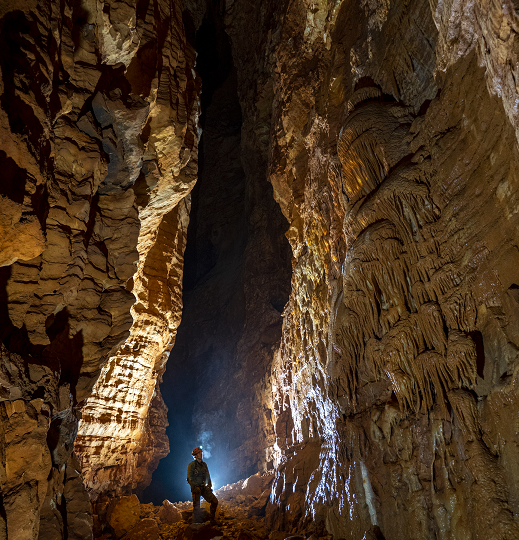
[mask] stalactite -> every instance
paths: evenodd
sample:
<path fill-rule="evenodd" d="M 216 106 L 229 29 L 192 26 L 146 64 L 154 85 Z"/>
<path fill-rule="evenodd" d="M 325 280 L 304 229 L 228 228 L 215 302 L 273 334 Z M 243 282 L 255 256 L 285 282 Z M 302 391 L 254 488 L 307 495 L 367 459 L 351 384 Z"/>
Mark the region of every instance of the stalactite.
<path fill-rule="evenodd" d="M 382 97 L 382 93 L 379 88 L 375 87 L 364 87 L 354 92 L 348 101 L 347 108 L 350 113 L 354 110 L 356 106 L 363 102 L 367 101 L 371 99 L 379 99 Z"/>
<path fill-rule="evenodd" d="M 344 303 L 350 308 L 352 312 L 355 312 L 360 322 L 368 333 L 379 335 L 380 333 L 380 327 L 377 307 L 363 291 L 353 288 L 349 289 L 345 287 L 345 293 L 347 293 L 347 298 Z"/>
<path fill-rule="evenodd" d="M 477 311 L 475 299 L 471 291 L 466 292 L 455 290 L 451 291 L 450 297 L 444 299 L 442 303 L 442 313 L 445 318 L 447 326 L 451 328 L 466 332 L 470 332 L 476 330 L 476 319 Z"/>
<path fill-rule="evenodd" d="M 341 319 L 341 325 L 337 332 L 337 351 L 342 362 L 341 371 L 347 381 L 345 385 L 350 399 L 355 400 L 354 392 L 357 386 L 357 362 L 363 357 L 374 378 L 379 379 L 385 375 L 389 377 L 399 401 L 403 407 L 418 411 L 422 402 L 424 410 L 430 410 L 437 399 L 445 415 L 444 396 L 452 387 L 470 387 L 475 383 L 476 375 L 475 361 L 476 357 L 475 345 L 471 337 L 453 330 L 449 333 L 448 350 L 443 327 L 443 321 L 437 304 L 432 303 L 423 305 L 420 313 L 413 314 L 407 319 L 396 324 L 382 339 L 370 338 L 368 333 L 361 334 L 355 312 L 349 310 Z M 364 349 L 362 341 L 369 337 Z"/>
<path fill-rule="evenodd" d="M 435 396 L 446 418 L 448 414 L 445 403 L 446 399 L 446 392 L 450 389 L 451 383 L 451 379 L 446 359 L 444 356 L 435 351 L 428 350 L 418 355 L 413 361 L 414 373 L 414 378 L 417 384 L 417 389 L 422 396 L 424 413 L 432 408 L 435 401 Z M 419 410 L 420 406 L 418 401 L 417 410 Z"/>
<path fill-rule="evenodd" d="M 406 306 L 411 302 L 404 248 L 399 240 L 391 223 L 386 220 L 367 229 L 359 238 L 348 254 L 344 267 L 344 291 L 361 290 L 370 303 L 372 316 L 372 325 L 373 333 L 380 336 L 388 332 L 391 327 L 400 319 L 401 314 L 407 310 Z M 355 311 L 360 311 L 351 304 L 352 299 L 347 294 L 343 301 Z"/>
<path fill-rule="evenodd" d="M 429 302 L 420 306 L 417 316 L 419 326 L 424 336 L 424 338 L 428 348 L 437 350 L 441 355 L 445 355 L 446 351 L 446 338 L 444 328 L 444 321 L 441 312 L 440 306 L 434 302 Z"/>
<path fill-rule="evenodd" d="M 339 136 L 337 147 L 338 155 L 343 165 L 342 176 L 344 189 L 350 204 L 354 204 L 358 199 L 374 191 L 384 180 L 387 176 L 390 168 L 396 164 L 406 153 L 406 145 L 403 139 L 407 130 L 401 126 L 406 121 L 412 122 L 411 117 L 405 111 L 404 116 L 398 116 L 401 112 L 401 107 L 394 107 L 400 111 L 395 115 L 387 115 L 387 109 L 381 104 L 370 103 L 351 113 Z"/>
<path fill-rule="evenodd" d="M 462 386 L 469 388 L 476 383 L 477 373 L 477 369 L 476 362 L 477 358 L 476 345 L 470 336 L 456 330 L 451 330 L 448 337 L 447 364 L 452 378 L 456 383 L 459 389 Z"/>
<path fill-rule="evenodd" d="M 411 167 L 406 173 L 400 172 L 391 176 L 381 187 L 373 197 L 352 208 L 345 218 L 344 228 L 350 243 L 358 237 L 362 230 L 382 219 L 390 219 L 399 230 L 401 238 L 410 244 L 424 240 L 421 232 L 423 225 L 417 226 L 417 223 L 422 224 L 431 223 L 435 221 L 438 212 L 430 199 L 428 186 L 406 177 L 411 171 L 418 172 L 418 167 Z"/>
<path fill-rule="evenodd" d="M 454 372 L 447 356 L 447 340 L 443 312 L 436 300 L 443 297 L 456 283 L 456 275 L 439 260 L 439 245 L 432 228 L 440 213 L 430 197 L 426 170 L 417 164 L 402 165 L 392 170 L 394 155 L 405 156 L 406 143 L 402 138 L 395 142 L 395 134 L 405 132 L 409 117 L 408 108 L 361 103 L 378 95 L 377 91 L 365 90 L 354 95 L 345 128 L 341 132 L 338 144 L 338 154 L 343 166 L 342 176 L 346 193 L 349 198 L 345 216 L 344 229 L 349 248 L 343 267 L 343 301 L 348 313 L 336 321 L 337 354 L 349 398 L 354 400 L 357 386 L 358 362 L 365 361 L 375 380 L 387 376 L 402 408 L 417 411 L 421 408 L 429 411 L 437 400 L 446 415 L 444 395 L 454 384 L 466 384 L 470 377 L 466 362 L 458 362 L 460 369 Z"/>
<path fill-rule="evenodd" d="M 424 304 L 432 300 L 430 296 L 425 285 L 422 281 L 415 281 L 411 287 L 412 295 L 418 305 Z"/>
<path fill-rule="evenodd" d="M 366 361 L 371 370 L 375 374 L 379 374 L 393 371 L 399 369 L 411 376 L 413 375 L 412 362 L 415 357 L 425 348 L 423 337 L 420 331 L 417 332 L 414 319 L 411 317 L 398 323 L 380 340 L 372 338 L 367 343 L 365 354 Z"/>
<path fill-rule="evenodd" d="M 363 355 L 364 345 L 364 327 L 359 321 L 359 317 L 355 312 L 348 308 L 344 307 L 339 316 L 341 321 L 337 328 L 332 345 L 335 353 L 335 367 L 333 375 L 339 380 L 341 387 L 355 406 L 356 400 L 356 391 L 358 383 L 358 357 Z"/>
<path fill-rule="evenodd" d="M 377 142 L 374 138 L 362 132 L 349 147 L 347 156 L 348 166 L 343 169 L 343 181 L 346 193 L 351 202 L 355 202 L 358 198 L 369 194 L 379 186 L 387 175 L 389 168 L 387 160 L 382 147 Z M 344 136 L 352 136 L 357 134 L 346 132 Z"/>
<path fill-rule="evenodd" d="M 408 408 L 416 411 L 416 406 L 414 400 L 414 386 L 412 377 L 408 375 L 398 368 L 391 371 L 387 369 L 386 373 L 392 385 L 401 409 L 405 413 Z"/>

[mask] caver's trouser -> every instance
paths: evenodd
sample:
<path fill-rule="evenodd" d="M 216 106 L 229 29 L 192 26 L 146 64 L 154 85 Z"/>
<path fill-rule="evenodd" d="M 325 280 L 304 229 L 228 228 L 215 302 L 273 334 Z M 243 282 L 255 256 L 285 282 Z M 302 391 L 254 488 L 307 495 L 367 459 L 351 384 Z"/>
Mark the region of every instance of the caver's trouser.
<path fill-rule="evenodd" d="M 203 497 L 206 501 L 210 503 L 210 510 L 211 518 L 214 519 L 215 517 L 218 501 L 217 497 L 213 493 L 211 488 L 206 486 L 201 486 L 199 487 L 193 487 L 191 488 L 193 499 L 193 510 L 194 520 L 197 521 L 200 519 L 200 497 Z"/>

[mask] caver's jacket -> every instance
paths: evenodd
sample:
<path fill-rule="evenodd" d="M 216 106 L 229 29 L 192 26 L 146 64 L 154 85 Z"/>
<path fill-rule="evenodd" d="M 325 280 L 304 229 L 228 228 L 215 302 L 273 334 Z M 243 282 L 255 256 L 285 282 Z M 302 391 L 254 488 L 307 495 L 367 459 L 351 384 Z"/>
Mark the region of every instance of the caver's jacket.
<path fill-rule="evenodd" d="M 210 489 L 212 485 L 210 476 L 208 468 L 206 463 L 202 461 L 200 462 L 195 460 L 189 463 L 187 471 L 187 480 L 190 485 L 192 490 L 195 487 L 202 487 L 207 485 Z"/>

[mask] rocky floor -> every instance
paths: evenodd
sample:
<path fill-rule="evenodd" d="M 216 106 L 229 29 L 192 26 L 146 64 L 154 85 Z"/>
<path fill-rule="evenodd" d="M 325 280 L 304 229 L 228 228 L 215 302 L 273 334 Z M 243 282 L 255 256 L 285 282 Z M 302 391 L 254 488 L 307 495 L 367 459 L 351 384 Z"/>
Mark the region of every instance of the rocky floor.
<path fill-rule="evenodd" d="M 107 503 L 97 505 L 95 520 L 97 525 L 95 537 L 100 540 L 207 540 L 215 538 L 222 540 L 232 539 L 241 540 L 259 540 L 263 539 L 280 540 L 289 537 L 292 533 L 281 531 L 272 531 L 265 513 L 269 498 L 273 475 L 269 474 L 261 476 L 257 474 L 245 480 L 222 488 L 215 492 L 220 501 L 215 522 L 210 520 L 208 503 L 202 502 L 204 523 L 193 523 L 192 503 L 188 501 L 172 503 L 166 499 L 160 507 L 153 504 L 141 504 L 136 495 L 114 499 Z"/>
<path fill-rule="evenodd" d="M 192 523 L 192 510 L 182 512 L 183 516 L 182 521 L 176 523 L 164 525 L 160 531 L 160 538 L 164 540 L 175 539 L 187 539 L 208 540 L 215 537 L 244 540 L 260 539 L 269 537 L 269 532 L 265 526 L 263 518 L 257 517 L 249 517 L 246 512 L 234 506 L 230 503 L 223 501 L 220 506 L 216 521 L 212 522 L 208 520 L 203 523 Z M 181 503 L 187 506 L 191 506 L 191 503 Z"/>

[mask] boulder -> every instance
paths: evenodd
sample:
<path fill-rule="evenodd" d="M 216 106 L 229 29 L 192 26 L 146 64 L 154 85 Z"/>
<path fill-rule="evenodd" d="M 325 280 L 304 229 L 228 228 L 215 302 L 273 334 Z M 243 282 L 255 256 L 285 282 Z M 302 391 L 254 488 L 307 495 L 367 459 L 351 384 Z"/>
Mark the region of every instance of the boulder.
<path fill-rule="evenodd" d="M 182 520 L 182 514 L 178 508 L 168 500 L 164 500 L 161 508 L 158 513 L 158 517 L 162 523 L 168 524 L 172 524 L 178 522 Z"/>
<path fill-rule="evenodd" d="M 193 521 L 193 509 L 189 509 L 181 512 L 182 519 L 187 522 L 189 522 L 189 523 Z M 202 522 L 208 521 L 210 518 L 210 514 L 201 504 L 200 513 L 198 519 Z"/>
<path fill-rule="evenodd" d="M 223 536 L 222 531 L 209 524 L 202 523 L 200 524 L 192 524 L 187 527 L 184 532 L 181 540 L 210 540 L 214 538 L 219 536 Z"/>
<path fill-rule="evenodd" d="M 238 535 L 237 540 L 258 540 L 258 537 L 249 531 L 243 530 L 241 530 Z"/>
<path fill-rule="evenodd" d="M 146 518 L 142 520 L 124 536 L 122 540 L 159 540 L 160 536 L 159 526 L 155 520 L 151 518 Z"/>
<path fill-rule="evenodd" d="M 140 519 L 140 504 L 136 495 L 132 493 L 132 495 L 120 498 L 112 503 L 110 503 L 107 513 L 107 520 L 112 529 L 113 529 L 115 538 L 120 538 L 136 526 Z"/>
<path fill-rule="evenodd" d="M 254 475 L 246 479 L 242 486 L 243 495 L 249 495 L 258 498 L 260 497 L 265 488 L 265 479 L 261 477 L 259 472 Z M 269 480 L 273 479 L 269 476 Z"/>

